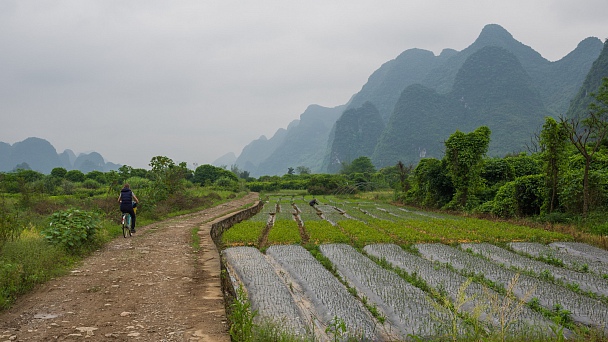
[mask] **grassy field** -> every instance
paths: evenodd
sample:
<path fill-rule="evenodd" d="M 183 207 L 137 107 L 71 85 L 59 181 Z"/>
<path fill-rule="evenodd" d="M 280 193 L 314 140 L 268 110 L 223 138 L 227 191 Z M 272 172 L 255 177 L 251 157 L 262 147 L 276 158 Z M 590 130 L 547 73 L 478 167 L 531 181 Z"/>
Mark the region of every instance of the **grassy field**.
<path fill-rule="evenodd" d="M 402 246 L 426 242 L 456 243 L 471 242 L 485 242 L 496 243 L 518 241 L 525 241 L 547 243 L 554 241 L 570 241 L 574 238 L 568 234 L 507 222 L 424 212 L 415 209 L 399 207 L 371 199 L 342 198 L 329 196 L 318 199 L 321 203 L 313 209 L 308 205 L 309 197 L 282 195 L 268 197 L 268 204 L 280 204 L 281 212 L 274 214 L 273 228 L 266 230 L 259 228 L 265 225 L 271 213 L 267 210 L 263 210 L 250 221 L 260 222 L 256 229 L 250 229 L 251 224 L 244 222 L 233 227 L 224 234 L 224 242 L 226 246 L 253 245 L 264 238 L 261 234 L 268 233 L 270 244 L 291 244 L 306 241 L 314 244 L 323 243 L 349 243 L 359 248 L 372 243 L 394 243 Z M 292 214 L 299 215 L 303 236 L 297 237 L 297 223 Z"/>

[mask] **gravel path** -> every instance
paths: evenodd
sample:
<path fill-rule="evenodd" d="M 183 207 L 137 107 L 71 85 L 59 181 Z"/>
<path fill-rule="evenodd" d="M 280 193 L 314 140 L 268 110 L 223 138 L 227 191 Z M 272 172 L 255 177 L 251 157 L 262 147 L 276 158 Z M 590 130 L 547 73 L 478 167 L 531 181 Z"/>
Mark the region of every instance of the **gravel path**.
<path fill-rule="evenodd" d="M 11 309 L 0 313 L 0 341 L 75 341 L 79 340 L 96 341 L 197 341 L 230 342 L 220 282 L 219 255 L 209 233 L 211 225 L 215 220 L 232 212 L 246 204 L 256 202 L 259 194 L 252 193 L 243 198 L 195 213 L 140 227 L 133 238 L 117 238 L 83 261 L 69 275 L 52 280 L 19 299 Z M 201 248 L 197 253 L 191 247 L 191 230 L 200 226 Z"/>

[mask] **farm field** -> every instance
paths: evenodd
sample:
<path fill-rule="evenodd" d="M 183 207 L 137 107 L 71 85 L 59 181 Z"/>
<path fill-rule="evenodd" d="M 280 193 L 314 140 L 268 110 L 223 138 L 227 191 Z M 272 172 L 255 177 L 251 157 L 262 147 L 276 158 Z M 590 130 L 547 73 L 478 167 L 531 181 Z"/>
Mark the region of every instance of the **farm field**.
<path fill-rule="evenodd" d="M 308 205 L 310 198 L 299 197 L 269 197 L 262 211 L 250 219 L 239 223 L 224 232 L 222 256 L 233 287 L 245 289 L 257 324 L 272 322 L 294 335 L 294 339 L 325 341 L 350 339 L 358 340 L 389 341 L 446 339 L 529 340 L 582 339 L 605 335 L 608 325 L 608 251 L 573 241 L 568 235 L 508 223 L 430 213 L 368 201 L 329 197 L 316 199 L 321 203 L 314 208 Z"/>

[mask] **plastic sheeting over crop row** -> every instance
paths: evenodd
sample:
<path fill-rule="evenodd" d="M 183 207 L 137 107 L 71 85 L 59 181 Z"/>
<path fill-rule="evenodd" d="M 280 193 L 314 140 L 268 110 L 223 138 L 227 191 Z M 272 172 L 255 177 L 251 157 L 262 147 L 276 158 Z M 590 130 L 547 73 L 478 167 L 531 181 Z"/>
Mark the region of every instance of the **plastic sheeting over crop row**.
<path fill-rule="evenodd" d="M 550 335 L 557 330 L 555 324 L 523 304 L 535 300 L 549 311 L 559 307 L 569 311 L 576 322 L 608 331 L 608 306 L 602 301 L 571 290 L 558 282 L 546 281 L 529 273 L 521 273 L 496 259 L 468 253 L 464 250 L 441 244 L 416 244 L 419 256 L 392 244 L 375 244 L 366 246 L 361 252 L 346 244 L 324 244 L 315 249 L 318 258 L 299 245 L 274 245 L 269 247 L 264 254 L 252 247 L 234 247 L 223 250 L 225 262 L 234 286 L 243 285 L 247 291 L 253 309 L 258 311 L 260 319 L 273 320 L 296 334 L 314 334 L 316 340 L 332 340 L 338 322 L 345 324 L 349 336 L 364 340 L 403 340 L 436 336 L 471 334 L 477 327 L 471 327 L 470 319 L 462 321 L 461 317 L 477 317 L 485 332 L 508 331 L 511 336 L 537 334 Z M 465 248 L 495 252 L 503 258 L 526 258 L 505 250 L 496 250 L 496 246 L 467 244 Z M 509 294 L 505 296 L 469 279 L 473 274 L 482 275 L 485 280 L 509 290 Z M 529 259 L 531 264 L 537 264 L 537 260 Z M 600 281 L 608 282 L 600 277 L 594 277 Z M 444 300 L 453 303 L 446 306 Z"/>
<path fill-rule="evenodd" d="M 527 275 L 521 274 L 517 277 L 518 272 L 511 269 L 500 266 L 496 263 L 444 244 L 417 244 L 416 247 L 423 257 L 449 265 L 455 269 L 464 272 L 482 275 L 487 279 L 505 288 L 512 287 L 514 295 L 523 300 L 528 301 L 536 298 L 543 307 L 550 309 L 560 307 L 572 313 L 572 317 L 575 321 L 586 325 L 595 326 L 605 330 L 608 325 L 608 307 L 602 302 L 571 290 L 565 287 Z M 518 279 L 515 283 L 511 283 L 514 279 Z"/>

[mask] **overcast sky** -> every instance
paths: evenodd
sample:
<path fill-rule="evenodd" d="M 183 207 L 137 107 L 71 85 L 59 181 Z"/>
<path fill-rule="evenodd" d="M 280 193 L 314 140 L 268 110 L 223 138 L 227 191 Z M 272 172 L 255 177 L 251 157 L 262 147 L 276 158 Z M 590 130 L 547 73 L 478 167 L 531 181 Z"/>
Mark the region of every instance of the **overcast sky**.
<path fill-rule="evenodd" d="M 488 0 L 470 1 L 344 0 L 269 1 L 197 0 L 180 1 L 130 0 L 0 0 L 0 141 L 12 144 L 32 136 L 46 139 L 60 152 L 71 148 L 75 153 L 94 151 L 101 153 L 107 161 L 146 168 L 152 156 L 162 155 L 189 165 L 210 163 L 229 151 L 239 155 L 245 145 L 264 134 L 268 138 L 300 115 L 311 103 L 331 107 L 346 103 L 365 83 L 372 72 L 407 49 L 422 48 L 438 54 L 445 48 L 464 49 L 474 41 L 487 23 L 499 24 L 521 42 L 530 46 L 550 61 L 559 60 L 575 48 L 580 41 L 590 36 L 608 38 L 608 0 Z"/>

